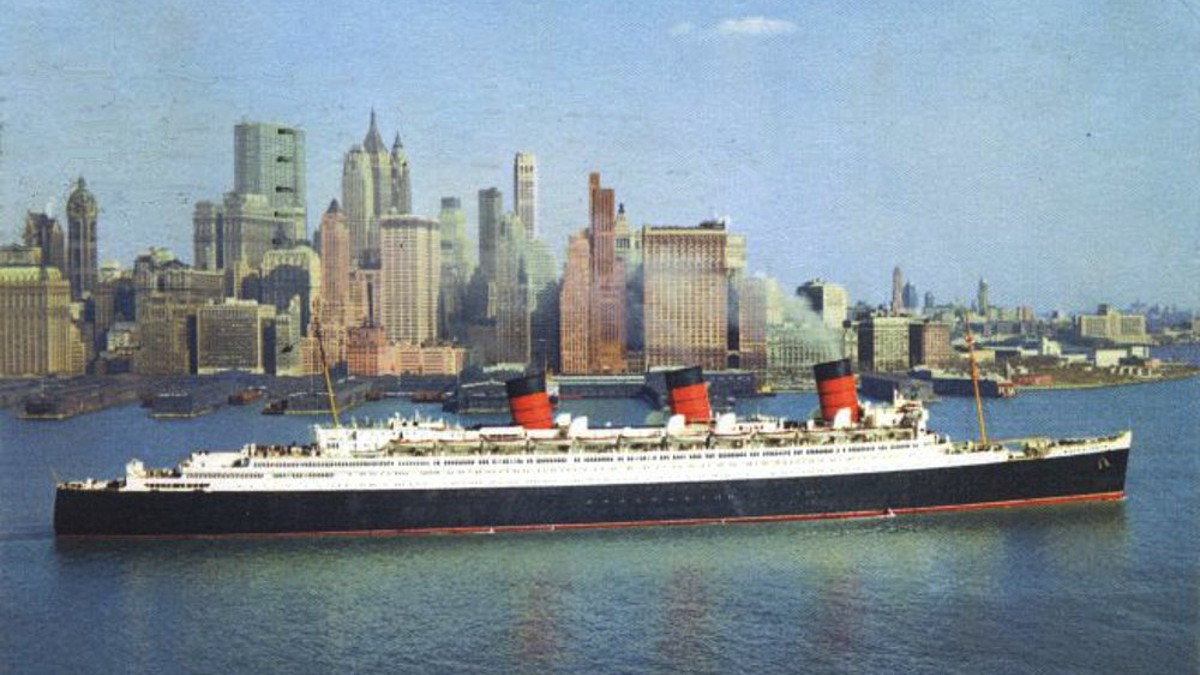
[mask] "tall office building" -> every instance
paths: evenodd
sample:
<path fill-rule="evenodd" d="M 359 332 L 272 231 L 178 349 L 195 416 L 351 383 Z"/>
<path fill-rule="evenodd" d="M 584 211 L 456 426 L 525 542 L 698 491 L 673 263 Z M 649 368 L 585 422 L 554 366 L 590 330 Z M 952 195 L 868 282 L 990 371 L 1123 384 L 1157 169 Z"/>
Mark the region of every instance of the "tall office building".
<path fill-rule="evenodd" d="M 389 180 L 393 197 L 393 206 L 399 214 L 412 214 L 411 180 L 409 162 L 398 131 L 394 137 L 390 153 L 391 167 Z"/>
<path fill-rule="evenodd" d="M 548 246 L 540 238 L 527 241 L 522 268 L 522 277 L 525 287 L 529 314 L 530 363 L 543 370 L 559 371 L 559 340 L 559 271 L 558 262 Z"/>
<path fill-rule="evenodd" d="M 369 259 L 370 244 L 372 239 L 377 240 L 377 220 L 375 208 L 375 181 L 373 180 L 372 157 L 366 153 L 361 145 L 355 145 L 346 153 L 343 164 L 342 187 L 342 199 L 349 236 L 352 266 L 360 266 Z"/>
<path fill-rule="evenodd" d="M 392 342 L 421 345 L 437 340 L 438 322 L 437 304 L 440 284 L 440 224 L 435 220 L 409 215 L 393 215 L 384 216 L 380 222 L 380 311 L 379 320 Z"/>
<path fill-rule="evenodd" d="M 501 224 L 504 215 L 503 194 L 499 189 L 493 187 L 478 191 L 479 265 L 483 275 L 489 282 L 496 277 L 499 263 L 498 256 L 500 252 Z"/>
<path fill-rule="evenodd" d="M 990 309 L 989 294 L 989 287 L 987 282 L 982 278 L 980 278 L 977 291 L 977 300 L 976 305 L 980 320 L 987 321 Z"/>
<path fill-rule="evenodd" d="M 486 350 L 485 360 L 490 363 L 528 363 L 530 359 L 530 311 L 527 281 L 525 277 L 526 248 L 528 244 L 523 227 L 515 214 L 508 213 L 501 216 L 495 244 L 495 274 L 488 278 L 488 316 L 492 321 L 494 330 L 490 340 L 490 349 Z"/>
<path fill-rule="evenodd" d="M 224 270 L 225 239 L 226 231 L 224 219 L 224 205 L 205 200 L 195 202 L 193 214 L 193 264 L 199 270 Z"/>
<path fill-rule="evenodd" d="M 590 230 L 589 237 L 591 260 L 591 312 L 589 318 L 589 365 L 592 373 L 625 373 L 626 326 L 625 321 L 625 275 L 623 266 L 616 256 L 615 227 L 616 222 L 614 190 L 602 187 L 600 174 L 593 172 L 589 177 Z"/>
<path fill-rule="evenodd" d="M 567 258 L 560 290 L 560 367 L 564 374 L 579 374 L 589 372 L 590 337 L 589 322 L 590 272 L 590 246 L 586 234 L 581 232 L 570 236 L 567 249 Z"/>
<path fill-rule="evenodd" d="M 300 129 L 264 123 L 242 123 L 235 126 L 234 141 L 234 189 L 226 193 L 220 204 L 205 200 L 195 203 L 193 215 L 193 240 L 195 265 L 198 269 L 226 272 L 225 295 L 257 297 L 256 275 L 266 253 L 280 245 L 306 239 L 304 132 Z"/>
<path fill-rule="evenodd" d="M 910 366 L 924 365 L 933 368 L 941 368 L 951 365 L 954 359 L 954 352 L 951 345 L 950 338 L 950 324 L 927 320 L 916 322 L 909 325 L 909 356 Z"/>
<path fill-rule="evenodd" d="M 812 310 L 820 315 L 823 323 L 830 328 L 841 328 L 848 316 L 848 295 L 846 289 L 842 286 L 819 279 L 815 279 L 805 283 L 797 288 L 797 295 L 807 299 Z"/>
<path fill-rule="evenodd" d="M 909 318 L 901 316 L 871 316 L 862 321 L 858 328 L 858 358 L 861 370 L 877 372 L 903 372 L 909 368 Z"/>
<path fill-rule="evenodd" d="M 892 291 L 890 309 L 892 315 L 900 315 L 904 311 L 903 292 L 903 277 L 899 266 L 895 266 L 892 277 Z"/>
<path fill-rule="evenodd" d="M 487 360 L 492 363 L 528 363 L 530 359 L 531 333 L 531 312 L 530 281 L 528 271 L 530 244 L 519 217 L 513 213 L 506 213 L 501 217 L 497 233 L 495 275 L 488 279 L 488 315 L 494 322 L 494 334 Z"/>
<path fill-rule="evenodd" d="M 555 297 L 549 303 L 546 294 L 552 292 L 557 275 L 553 258 L 538 239 L 531 238 L 519 214 L 504 211 L 503 193 L 494 187 L 478 191 L 479 233 L 479 265 L 470 284 L 464 303 L 467 313 L 469 340 L 475 348 L 475 359 L 486 364 L 509 363 L 551 363 L 558 359 L 546 357 L 545 351 L 558 343 L 557 335 L 545 336 L 557 304 Z"/>
<path fill-rule="evenodd" d="M 727 236 L 723 224 L 707 223 L 697 227 L 647 227 L 642 230 L 644 336 L 646 368 L 698 365 L 708 370 L 725 369 L 728 350 L 729 304 L 726 259 Z"/>
<path fill-rule="evenodd" d="M 590 173 L 589 178 L 589 228 L 582 235 L 572 237 L 569 244 L 567 266 L 560 292 L 561 323 L 560 336 L 561 361 L 564 373 L 622 373 L 626 371 L 626 278 L 623 264 L 616 253 L 616 215 L 613 189 L 602 187 L 599 173 Z M 577 333 L 586 329 L 586 339 Z M 587 284 L 581 283 L 586 270 Z M 577 302 L 580 306 L 568 306 Z"/>
<path fill-rule="evenodd" d="M 465 305 L 467 289 L 475 267 L 474 258 L 465 234 L 465 216 L 458 197 L 442 197 L 439 217 L 441 257 L 441 278 L 439 306 L 439 335 L 443 340 L 465 339 Z"/>
<path fill-rule="evenodd" d="M 325 335 L 338 335 L 349 325 L 348 318 L 350 271 L 350 250 L 348 229 L 338 201 L 334 198 L 322 218 L 320 227 L 321 239 L 321 248 L 320 307 L 319 316 Z"/>
<path fill-rule="evenodd" d="M 72 300 L 81 300 L 96 286 L 98 271 L 97 232 L 98 205 L 95 198 L 87 188 L 83 177 L 79 177 L 67 201 L 68 235 L 68 259 L 67 264 Z"/>
<path fill-rule="evenodd" d="M 306 190 L 305 135 L 302 129 L 270 123 L 243 122 L 235 126 L 234 151 L 234 192 L 241 195 L 257 194 L 266 196 L 271 215 L 292 221 L 292 228 L 288 235 L 291 239 L 304 239 L 306 235 Z"/>
<path fill-rule="evenodd" d="M 903 289 L 903 301 L 904 309 L 911 313 L 916 311 L 919 307 L 919 298 L 916 286 L 910 282 L 905 282 Z"/>
<path fill-rule="evenodd" d="M 57 269 L 64 279 L 68 273 L 66 247 L 64 234 L 57 220 L 45 213 L 27 212 L 23 236 L 24 245 L 40 251 L 40 266 Z"/>
<path fill-rule="evenodd" d="M 375 113 L 372 109 L 369 128 L 362 144 L 353 146 L 344 157 L 342 184 L 342 203 L 349 232 L 353 264 L 362 267 L 375 267 L 379 258 L 379 218 L 389 214 L 405 215 L 412 212 L 409 163 L 398 133 L 389 151 L 378 129 Z"/>
<path fill-rule="evenodd" d="M 0 376 L 30 376 L 57 375 L 70 376 L 82 374 L 84 369 L 84 347 L 79 332 L 72 319 L 70 305 L 70 285 L 57 268 L 32 266 L 0 267 Z"/>
<path fill-rule="evenodd" d="M 513 178 L 514 211 L 520 218 L 529 239 L 537 237 L 537 178 L 536 159 L 534 155 L 529 153 L 517 153 L 514 159 Z"/>

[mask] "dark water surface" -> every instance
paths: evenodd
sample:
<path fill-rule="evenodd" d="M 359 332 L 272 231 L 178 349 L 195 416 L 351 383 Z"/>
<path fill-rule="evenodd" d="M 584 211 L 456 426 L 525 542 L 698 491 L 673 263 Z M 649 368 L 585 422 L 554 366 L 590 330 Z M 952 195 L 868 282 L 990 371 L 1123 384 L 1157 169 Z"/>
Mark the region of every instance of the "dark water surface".
<path fill-rule="evenodd" d="M 868 520 L 415 538 L 349 538 L 188 541 L 56 542 L 51 533 L 53 477 L 118 477 L 130 456 L 168 467 L 194 448 L 234 448 L 246 441 L 306 440 L 308 419 L 260 416 L 254 408 L 228 408 L 192 421 L 154 421 L 134 406 L 55 423 L 19 422 L 12 411 L 0 411 L 0 672 L 755 672 L 983 672 L 1199 672 L 1200 655 L 1200 379 L 1100 390 L 1024 393 L 1012 400 L 987 402 L 990 436 L 1085 435 L 1134 428 L 1126 501 Z M 649 411 L 635 401 L 569 402 L 565 406 L 589 414 L 594 424 L 640 422 Z M 976 433 L 968 400 L 945 400 L 932 405 L 932 427 L 961 439 Z M 816 404 L 812 396 L 781 396 L 741 404 L 742 411 L 805 416 Z M 383 401 L 360 408 L 356 414 L 384 416 L 396 403 Z"/>

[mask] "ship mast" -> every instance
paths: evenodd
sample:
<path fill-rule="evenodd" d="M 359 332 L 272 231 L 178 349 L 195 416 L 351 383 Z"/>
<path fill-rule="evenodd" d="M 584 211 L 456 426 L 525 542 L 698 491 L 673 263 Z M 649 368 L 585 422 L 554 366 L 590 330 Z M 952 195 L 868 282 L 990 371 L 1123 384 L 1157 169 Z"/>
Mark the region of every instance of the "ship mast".
<path fill-rule="evenodd" d="M 969 309 L 964 314 L 965 322 L 965 340 L 968 350 L 970 366 L 970 371 L 980 435 L 980 441 L 983 446 L 988 446 L 985 422 L 979 386 L 979 370 L 974 348 L 974 338 L 971 331 Z"/>
<path fill-rule="evenodd" d="M 335 394 L 332 383 L 328 361 L 324 347 L 323 340 L 319 319 L 319 301 L 314 301 L 314 309 L 312 323 L 320 357 L 332 419 L 335 428 L 340 428 L 340 423 Z"/>

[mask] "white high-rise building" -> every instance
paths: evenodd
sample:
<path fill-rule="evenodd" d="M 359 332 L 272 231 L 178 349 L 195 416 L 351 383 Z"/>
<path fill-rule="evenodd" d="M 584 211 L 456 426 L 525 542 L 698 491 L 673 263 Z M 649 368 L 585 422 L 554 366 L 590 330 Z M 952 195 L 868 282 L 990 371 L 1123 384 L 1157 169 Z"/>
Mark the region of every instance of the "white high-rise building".
<path fill-rule="evenodd" d="M 371 112 L 369 129 L 362 144 L 353 146 L 344 157 L 342 184 L 342 206 L 350 238 L 351 262 L 359 266 L 372 267 L 378 263 L 380 244 L 379 219 L 390 214 L 405 215 L 411 213 L 411 188 L 408 159 L 397 133 L 390 151 L 378 130 L 374 111 Z"/>
<path fill-rule="evenodd" d="M 513 171 L 514 179 L 513 191 L 514 199 L 514 210 L 520 219 L 530 240 L 537 236 L 537 180 L 536 157 L 529 153 L 519 153 L 515 155 Z"/>
<path fill-rule="evenodd" d="M 441 248 L 440 225 L 438 221 L 417 216 L 392 214 L 380 218 L 380 292 L 379 319 L 392 342 L 420 345 L 436 340 L 438 336 L 438 300 L 440 284 Z"/>

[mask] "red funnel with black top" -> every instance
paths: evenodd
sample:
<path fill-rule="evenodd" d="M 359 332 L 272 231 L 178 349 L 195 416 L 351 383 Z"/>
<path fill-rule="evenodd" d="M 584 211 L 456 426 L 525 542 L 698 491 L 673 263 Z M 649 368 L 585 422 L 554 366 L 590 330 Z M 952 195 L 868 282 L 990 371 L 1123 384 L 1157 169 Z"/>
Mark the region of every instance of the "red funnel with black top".
<path fill-rule="evenodd" d="M 537 374 L 508 380 L 505 384 L 506 391 L 513 422 L 527 429 L 553 429 L 553 411 L 546 385 L 544 374 Z"/>
<path fill-rule="evenodd" d="M 706 422 L 712 418 L 707 388 L 701 368 L 697 366 L 666 372 L 665 377 L 668 394 L 668 401 L 672 414 L 683 415 L 687 423 Z"/>
<path fill-rule="evenodd" d="M 820 402 L 822 419 L 831 424 L 840 409 L 849 409 L 851 422 L 859 421 L 860 411 L 856 390 L 856 380 L 848 358 L 841 360 L 815 364 L 814 371 Z"/>

